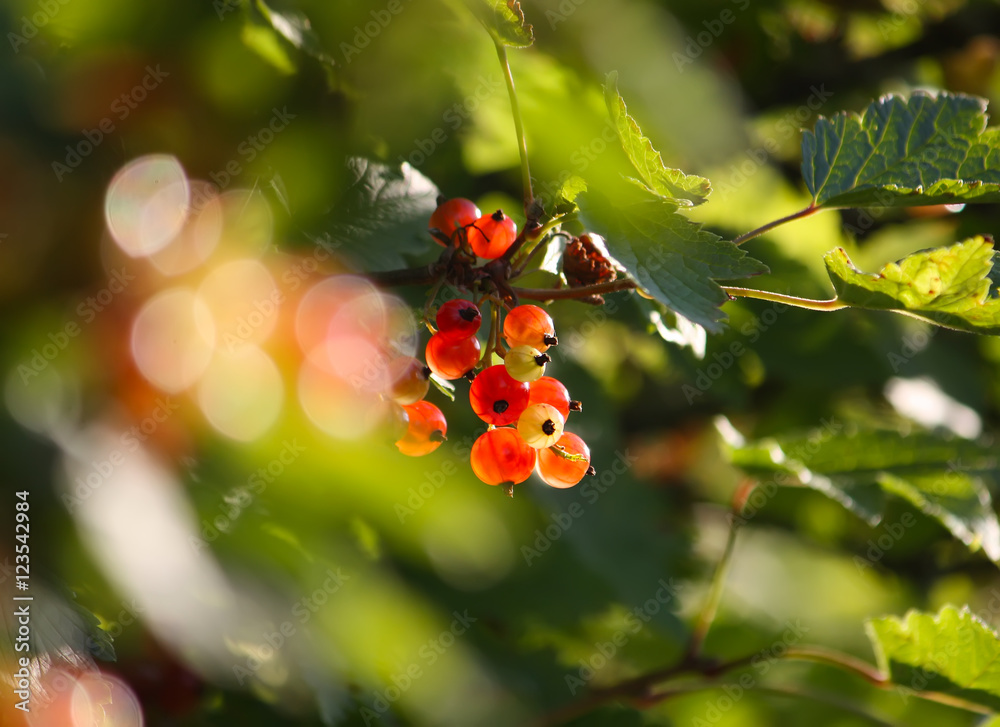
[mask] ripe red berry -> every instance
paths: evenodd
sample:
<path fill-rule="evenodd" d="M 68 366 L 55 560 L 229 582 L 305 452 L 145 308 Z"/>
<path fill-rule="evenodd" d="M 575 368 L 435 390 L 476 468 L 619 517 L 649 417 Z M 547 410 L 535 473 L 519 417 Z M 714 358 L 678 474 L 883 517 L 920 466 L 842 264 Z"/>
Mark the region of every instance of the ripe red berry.
<path fill-rule="evenodd" d="M 505 253 L 517 237 L 517 228 L 513 220 L 505 215 L 500 209 L 492 214 L 480 217 L 467 231 L 468 242 L 475 254 L 483 259 L 497 259 Z"/>
<path fill-rule="evenodd" d="M 508 374 L 504 365 L 498 364 L 488 367 L 475 377 L 470 388 L 470 400 L 473 410 L 483 421 L 496 426 L 503 426 L 515 422 L 528 405 L 529 388 L 527 383 L 515 380 Z"/>
<path fill-rule="evenodd" d="M 404 455 L 413 456 L 422 456 L 434 451 L 445 440 L 447 431 L 447 424 L 443 414 L 436 406 L 426 401 L 419 401 L 414 404 L 403 407 L 409 418 L 406 434 L 396 442 L 396 446 Z"/>
<path fill-rule="evenodd" d="M 476 222 L 482 216 L 479 208 L 470 200 L 463 198 L 454 198 L 442 201 L 432 214 L 429 221 L 429 230 L 437 229 L 452 241 L 453 245 L 458 244 L 458 238 L 454 234 L 457 229 L 468 226 Z M 444 246 L 443 242 L 435 237 L 435 241 Z"/>
<path fill-rule="evenodd" d="M 538 456 L 538 470 L 540 476 L 546 484 L 556 488 L 568 488 L 578 484 L 585 474 L 592 471 L 590 467 L 590 449 L 579 436 L 570 432 L 564 432 L 556 445 L 547 449 L 540 450 Z M 565 457 L 554 451 L 555 447 L 560 447 L 573 458 Z"/>
<path fill-rule="evenodd" d="M 552 377 L 544 376 L 530 384 L 529 393 L 529 406 L 538 403 L 545 403 L 554 406 L 560 413 L 564 419 L 568 418 L 570 411 L 582 411 L 580 401 L 571 400 L 568 391 L 563 383 Z"/>
<path fill-rule="evenodd" d="M 547 312 L 538 306 L 528 304 L 515 307 L 507 315 L 504 321 L 503 333 L 508 345 L 512 347 L 522 345 L 530 346 L 542 352 L 558 342 L 555 334 L 553 321 Z"/>
<path fill-rule="evenodd" d="M 459 379 L 478 364 L 481 348 L 478 339 L 473 336 L 455 341 L 447 341 L 439 332 L 429 338 L 425 351 L 425 357 L 428 365 L 433 373 L 446 380 Z"/>
<path fill-rule="evenodd" d="M 519 484 L 529 477 L 536 463 L 536 451 L 527 445 L 514 429 L 506 428 L 491 429 L 479 437 L 473 445 L 470 459 L 474 473 L 488 485 Z"/>
<path fill-rule="evenodd" d="M 414 357 L 402 356 L 389 361 L 387 371 L 389 383 L 388 393 L 391 398 L 399 404 L 406 405 L 412 404 L 424 398 L 429 390 L 429 377 L 431 373 L 431 369 Z"/>
<path fill-rule="evenodd" d="M 473 302 L 462 299 L 449 300 L 441 306 L 436 316 L 436 322 L 439 334 L 444 339 L 450 341 L 456 341 L 473 336 L 478 332 L 482 321 L 481 311 Z"/>

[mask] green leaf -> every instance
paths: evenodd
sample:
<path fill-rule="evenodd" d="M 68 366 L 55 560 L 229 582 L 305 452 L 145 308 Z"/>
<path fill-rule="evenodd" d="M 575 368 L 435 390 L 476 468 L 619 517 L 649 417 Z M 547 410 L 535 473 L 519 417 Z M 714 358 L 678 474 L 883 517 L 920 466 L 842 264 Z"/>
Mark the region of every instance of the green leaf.
<path fill-rule="evenodd" d="M 840 301 L 854 307 L 901 312 L 943 326 L 970 332 L 993 335 L 1000 334 L 1000 301 L 996 293 L 993 264 L 996 257 L 991 239 L 975 237 L 952 246 L 915 253 L 898 262 L 888 264 L 877 274 L 859 272 L 841 247 L 825 255 L 827 270 Z"/>
<path fill-rule="evenodd" d="M 879 668 L 890 677 L 893 683 L 909 690 L 938 692 L 1000 710 L 1000 637 L 966 607 L 960 610 L 949 604 L 936 615 L 910 610 L 902 620 L 893 616 L 869 620 L 866 624 L 866 630 L 873 646 Z"/>
<path fill-rule="evenodd" d="M 307 16 L 300 11 L 292 8 L 278 7 L 276 0 L 254 0 L 251 7 L 257 13 L 249 12 L 250 21 L 262 22 L 295 47 L 330 67 L 335 66 L 336 62 L 325 50 L 320 40 L 313 29 Z"/>
<path fill-rule="evenodd" d="M 911 206 L 947 203 L 1000 202 L 1000 128 L 987 128 L 986 100 L 971 96 L 917 91 L 908 99 L 890 95 L 871 103 L 862 115 L 842 112 L 829 119 L 820 118 L 813 131 L 804 133 L 802 141 L 802 173 L 816 206 L 838 207 L 857 206 Z"/>
<path fill-rule="evenodd" d="M 740 248 L 703 229 L 679 213 L 677 204 L 634 185 L 627 185 L 627 189 L 619 190 L 613 200 L 598 191 L 587 191 L 578 197 L 581 218 L 588 229 L 603 236 L 610 253 L 649 295 L 680 315 L 712 332 L 719 332 L 726 317 L 719 307 L 730 299 L 715 281 L 742 278 L 767 272 L 767 267 Z"/>
<path fill-rule="evenodd" d="M 675 201 L 682 206 L 691 206 L 703 203 L 711 192 L 710 180 L 694 175 L 688 175 L 679 170 L 668 167 L 664 164 L 660 154 L 643 134 L 637 122 L 628 114 L 626 105 L 617 88 L 617 72 L 607 74 L 605 89 L 605 99 L 613 124 L 626 155 L 646 188 L 655 194 Z"/>
<path fill-rule="evenodd" d="M 525 17 L 518 0 L 474 0 L 474 6 L 476 13 L 483 24 L 498 43 L 510 47 L 523 48 L 532 45 L 534 39 L 532 26 L 525 22 Z"/>
<path fill-rule="evenodd" d="M 744 443 L 728 422 L 722 421 L 718 427 L 727 441 L 731 463 L 760 479 L 767 479 L 779 485 L 805 486 L 822 492 L 874 526 L 881 522 L 887 494 L 901 497 L 940 522 L 958 539 L 974 551 L 981 548 L 993 562 L 1000 562 L 1000 525 L 993 510 L 987 482 L 995 483 L 999 473 L 996 452 L 967 440 L 951 439 L 925 432 L 900 433 L 893 431 L 846 427 L 834 420 L 824 423 L 824 428 L 803 434 Z"/>
<path fill-rule="evenodd" d="M 351 186 L 332 207 L 322 239 L 323 244 L 350 258 L 369 272 L 404 267 L 409 264 L 405 256 L 426 251 L 430 245 L 426 223 L 435 208 L 439 191 L 431 181 L 407 163 L 392 166 L 353 156 L 347 162 Z"/>
<path fill-rule="evenodd" d="M 430 377 L 430 382 L 434 387 L 451 401 L 455 401 L 455 385 L 449 381 L 442 379 L 435 374 L 432 373 Z"/>

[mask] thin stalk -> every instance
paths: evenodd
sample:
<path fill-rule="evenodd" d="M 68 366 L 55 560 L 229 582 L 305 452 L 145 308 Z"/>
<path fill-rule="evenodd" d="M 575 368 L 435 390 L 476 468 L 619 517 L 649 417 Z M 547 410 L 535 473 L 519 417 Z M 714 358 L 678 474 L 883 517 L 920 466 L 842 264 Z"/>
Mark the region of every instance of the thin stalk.
<path fill-rule="evenodd" d="M 524 199 L 524 210 L 526 218 L 530 221 L 533 215 L 534 198 L 528 157 L 526 139 L 519 104 L 509 63 L 506 48 L 501 42 L 495 40 L 495 45 L 510 100 L 520 159 Z"/>
<path fill-rule="evenodd" d="M 795 307 L 818 311 L 830 312 L 850 307 L 836 298 L 825 300 L 816 300 L 761 290 L 736 287 L 722 286 L 722 288 L 730 297 L 737 298 L 741 297 L 765 300 Z"/>
<path fill-rule="evenodd" d="M 548 289 L 542 288 L 512 288 L 520 298 L 535 300 L 552 300 L 581 298 L 608 293 L 634 289 L 636 286 L 635 282 L 629 279 L 623 279 L 614 281 L 585 286 Z"/>
<path fill-rule="evenodd" d="M 708 595 L 699 613 L 694 625 L 687 650 L 687 659 L 692 662 L 696 662 L 700 656 L 702 647 L 717 613 L 734 551 L 737 534 L 740 526 L 740 520 L 736 517 L 732 517 L 723 554 L 715 570 Z"/>
<path fill-rule="evenodd" d="M 811 203 L 808 207 L 782 218 L 775 220 L 760 227 L 740 235 L 732 240 L 733 244 L 738 245 L 763 234 L 778 226 L 810 215 L 818 211 L 820 208 Z"/>
<path fill-rule="evenodd" d="M 778 696 L 805 699 L 824 704 L 854 715 L 881 727 L 895 727 L 894 723 L 890 722 L 867 711 L 859 705 L 840 699 L 835 696 L 810 690 L 804 690 L 791 687 L 769 686 L 756 686 L 755 691 L 760 693 Z M 720 689 L 721 685 L 711 682 L 696 682 L 696 683 L 676 685 L 658 693 L 647 701 L 656 703 L 677 696 Z"/>

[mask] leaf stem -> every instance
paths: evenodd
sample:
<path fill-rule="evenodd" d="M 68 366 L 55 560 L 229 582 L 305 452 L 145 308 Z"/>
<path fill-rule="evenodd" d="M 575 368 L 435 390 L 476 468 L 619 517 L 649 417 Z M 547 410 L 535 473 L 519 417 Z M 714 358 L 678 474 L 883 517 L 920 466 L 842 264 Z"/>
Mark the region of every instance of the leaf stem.
<path fill-rule="evenodd" d="M 734 551 L 737 534 L 742 522 L 735 511 L 729 519 L 730 524 L 724 551 L 713 575 L 709 593 L 696 619 L 687 649 L 687 660 L 694 662 L 698 660 L 705 640 L 717 613 Z"/>
<path fill-rule="evenodd" d="M 822 209 L 814 204 L 816 203 L 811 203 L 808 207 L 782 218 L 775 220 L 755 229 L 738 236 L 731 241 L 735 245 L 740 245 L 747 241 L 763 234 L 778 226 L 810 215 Z"/>
<path fill-rule="evenodd" d="M 765 300 L 805 309 L 829 312 L 851 307 L 836 298 L 826 300 L 817 300 L 782 294 L 769 291 L 736 287 L 722 286 L 723 290 L 732 298 L 751 298 Z"/>

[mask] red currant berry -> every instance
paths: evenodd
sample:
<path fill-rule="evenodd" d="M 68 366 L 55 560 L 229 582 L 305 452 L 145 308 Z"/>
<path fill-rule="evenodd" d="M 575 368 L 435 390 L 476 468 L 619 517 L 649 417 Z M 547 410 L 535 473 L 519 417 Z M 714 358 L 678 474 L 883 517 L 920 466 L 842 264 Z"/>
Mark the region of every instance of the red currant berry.
<path fill-rule="evenodd" d="M 443 338 L 440 333 L 435 333 L 428 341 L 425 352 L 426 361 L 433 373 L 446 380 L 452 380 L 460 378 L 473 368 L 478 363 L 481 349 L 478 339 L 473 336 L 453 342 Z"/>
<path fill-rule="evenodd" d="M 553 377 L 544 376 L 530 384 L 529 393 L 529 406 L 538 403 L 546 403 L 555 407 L 566 420 L 570 411 L 581 411 L 582 407 L 579 401 L 571 400 L 567 389 L 562 383 Z"/>
<path fill-rule="evenodd" d="M 558 342 L 555 334 L 553 321 L 547 312 L 537 306 L 528 304 L 515 307 L 508 313 L 504 321 L 503 334 L 509 346 L 527 345 L 537 349 L 542 352 Z"/>
<path fill-rule="evenodd" d="M 593 473 L 590 464 L 590 449 L 579 436 L 570 432 L 564 432 L 556 445 L 547 449 L 539 450 L 538 465 L 539 474 L 545 483 L 556 488 L 568 488 L 578 484 L 585 474 Z M 562 448 L 564 455 L 555 451 L 555 447 Z"/>
<path fill-rule="evenodd" d="M 522 439 L 532 448 L 540 450 L 550 447 L 558 442 L 563 433 L 564 419 L 555 407 L 548 404 L 536 404 L 528 406 L 518 419 L 517 430 Z"/>
<path fill-rule="evenodd" d="M 388 395 L 396 402 L 403 405 L 412 404 L 424 398 L 429 390 L 431 369 L 415 358 L 408 356 L 402 356 L 390 361 L 387 372 L 389 383 Z"/>
<path fill-rule="evenodd" d="M 488 367 L 475 377 L 470 388 L 470 400 L 473 410 L 483 421 L 496 426 L 503 426 L 515 422 L 526 408 L 528 403 L 529 389 L 528 384 L 514 379 L 508 374 L 504 365 L 499 364 Z"/>
<path fill-rule="evenodd" d="M 445 439 L 447 431 L 447 425 L 444 415 L 435 405 L 425 401 L 419 401 L 414 404 L 403 407 L 409 418 L 406 434 L 396 442 L 396 447 L 406 456 L 420 456 L 428 454 L 438 448 Z"/>
<path fill-rule="evenodd" d="M 442 201 L 432 214 L 429 221 L 429 230 L 436 229 L 452 240 L 452 244 L 457 244 L 457 240 L 454 234 L 456 230 L 473 224 L 482 216 L 478 207 L 470 200 L 463 198 L 453 198 Z M 444 247 L 443 242 L 436 237 L 436 241 Z"/>
<path fill-rule="evenodd" d="M 471 465 L 476 476 L 488 485 L 519 484 L 529 477 L 536 463 L 536 451 L 527 445 L 514 429 L 506 428 L 491 429 L 479 437 L 473 445 L 471 452 Z"/>
<path fill-rule="evenodd" d="M 437 312 L 436 319 L 438 333 L 443 338 L 449 341 L 456 341 L 473 336 L 478 332 L 482 321 L 481 313 L 478 307 L 470 301 L 462 299 L 455 299 L 444 303 Z"/>
<path fill-rule="evenodd" d="M 501 257 L 510 247 L 517 235 L 516 223 L 499 209 L 491 215 L 485 215 L 476 220 L 475 224 L 468 229 L 467 234 L 469 244 L 475 254 L 483 259 L 495 259 Z"/>

